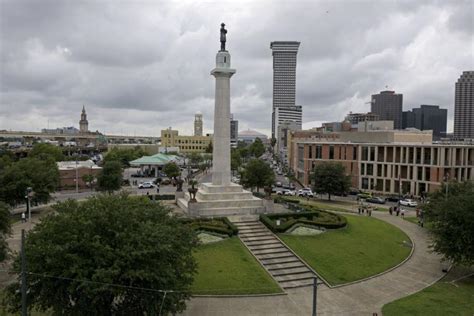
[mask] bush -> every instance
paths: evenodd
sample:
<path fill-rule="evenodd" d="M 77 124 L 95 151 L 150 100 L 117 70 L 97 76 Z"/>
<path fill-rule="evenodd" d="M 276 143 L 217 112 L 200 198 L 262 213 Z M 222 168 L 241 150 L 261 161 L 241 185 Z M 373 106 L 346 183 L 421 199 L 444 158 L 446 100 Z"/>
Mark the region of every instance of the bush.
<path fill-rule="evenodd" d="M 298 213 L 286 213 L 278 214 L 260 215 L 260 221 L 274 233 L 282 233 L 286 231 L 296 224 L 302 224 L 326 228 L 329 229 L 336 229 L 345 227 L 347 224 L 345 217 L 323 210 L 318 210 L 313 207 L 305 207 L 305 211 Z M 280 225 L 276 226 L 276 220 L 280 220 Z"/>
<path fill-rule="evenodd" d="M 221 234 L 227 235 L 230 237 L 238 234 L 238 228 L 225 217 L 219 217 L 211 219 L 209 218 L 202 218 L 196 219 L 184 218 L 179 220 L 184 223 L 189 225 L 193 230 L 198 231 L 206 231 Z"/>
<path fill-rule="evenodd" d="M 253 195 L 254 196 L 258 198 L 261 198 L 262 199 L 266 197 L 266 194 L 262 192 L 254 192 L 252 193 Z"/>
<path fill-rule="evenodd" d="M 282 196 L 278 196 L 274 197 L 274 202 L 277 203 L 282 203 L 299 204 L 300 202 L 300 200 L 296 200 Z"/>

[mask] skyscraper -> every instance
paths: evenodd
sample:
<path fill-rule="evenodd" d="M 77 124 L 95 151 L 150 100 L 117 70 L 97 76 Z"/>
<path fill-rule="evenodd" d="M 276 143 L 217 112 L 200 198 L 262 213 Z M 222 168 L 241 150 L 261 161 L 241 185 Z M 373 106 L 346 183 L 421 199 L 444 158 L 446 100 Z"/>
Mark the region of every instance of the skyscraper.
<path fill-rule="evenodd" d="M 202 136 L 203 134 L 203 125 L 202 114 L 201 112 L 197 112 L 195 115 L 194 128 L 194 136 Z"/>
<path fill-rule="evenodd" d="M 272 137 L 275 137 L 278 127 L 275 117 L 275 108 L 282 107 L 294 107 L 296 100 L 296 68 L 297 54 L 300 42 L 292 41 L 276 41 L 271 43 L 270 48 L 272 49 L 273 61 L 273 100 L 272 123 Z"/>
<path fill-rule="evenodd" d="M 403 120 L 402 127 L 405 128 L 413 127 L 420 130 L 433 130 L 433 137 L 437 139 L 445 135 L 447 126 L 447 109 L 441 109 L 436 105 L 421 105 L 420 108 L 415 108 L 410 111 L 403 111 Z"/>
<path fill-rule="evenodd" d="M 464 71 L 458 80 L 455 85 L 455 103 L 454 126 L 454 136 L 457 138 L 474 138 L 474 71 Z"/>
<path fill-rule="evenodd" d="M 82 111 L 81 115 L 81 118 L 79 122 L 79 127 L 80 133 L 87 133 L 88 131 L 88 123 L 87 116 L 85 108 L 85 106 L 84 105 Z"/>
<path fill-rule="evenodd" d="M 395 91 L 382 91 L 378 94 L 372 95 L 371 106 L 371 112 L 375 114 L 379 115 L 380 120 L 390 120 L 394 121 L 394 129 L 402 129 L 402 118 L 403 98 L 403 94 L 396 94 Z"/>

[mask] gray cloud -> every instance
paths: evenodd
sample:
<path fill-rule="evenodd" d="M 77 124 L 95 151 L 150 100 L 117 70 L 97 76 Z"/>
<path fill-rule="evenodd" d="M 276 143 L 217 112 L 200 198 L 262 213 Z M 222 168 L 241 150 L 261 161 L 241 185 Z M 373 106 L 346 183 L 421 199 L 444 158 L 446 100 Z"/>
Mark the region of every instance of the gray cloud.
<path fill-rule="evenodd" d="M 272 59 L 269 43 L 276 40 L 301 40 L 297 70 L 297 103 L 303 105 L 305 127 L 320 121 L 341 120 L 348 111 L 368 111 L 370 95 L 388 87 L 404 94 L 404 108 L 408 109 L 423 104 L 438 104 L 449 109 L 449 116 L 453 115 L 454 83 L 463 70 L 473 69 L 473 1 L 248 1 L 236 4 L 230 2 L 146 1 L 139 2 L 32 0 L 5 0 L 0 3 L 0 129 L 38 130 L 47 126 L 77 125 L 82 104 L 87 106 L 91 129 L 114 133 L 159 135 L 160 129 L 171 126 L 191 134 L 193 116 L 196 111 L 203 111 L 205 130 L 212 131 L 214 82 L 209 73 L 214 66 L 215 54 L 219 47 L 218 36 L 219 25 L 223 20 L 228 26 L 228 45 L 237 74 L 232 78 L 232 109 L 242 128 L 253 128 L 268 133 L 270 129 L 272 96 Z"/>

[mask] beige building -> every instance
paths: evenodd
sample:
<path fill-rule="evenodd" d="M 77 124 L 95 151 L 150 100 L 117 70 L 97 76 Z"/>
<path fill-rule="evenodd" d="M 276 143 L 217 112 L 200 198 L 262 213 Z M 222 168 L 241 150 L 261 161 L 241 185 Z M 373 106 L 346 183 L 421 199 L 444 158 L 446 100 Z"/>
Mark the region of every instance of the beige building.
<path fill-rule="evenodd" d="M 339 162 L 345 166 L 347 174 L 351 176 L 352 187 L 384 194 L 412 194 L 418 196 L 425 192 L 431 192 L 439 188 L 443 181 L 450 180 L 459 181 L 474 180 L 474 143 L 433 143 L 431 131 L 378 131 L 343 133 L 327 133 L 303 131 L 292 133 L 289 154 L 290 167 L 300 181 L 307 185 L 311 183 L 311 174 L 316 165 L 329 161 Z"/>
<path fill-rule="evenodd" d="M 161 148 L 175 147 L 178 148 L 180 153 L 190 153 L 192 152 L 201 153 L 205 152 L 209 145 L 212 141 L 212 135 L 200 136 L 186 136 L 178 135 L 178 130 L 173 130 L 170 128 L 161 131 Z"/>

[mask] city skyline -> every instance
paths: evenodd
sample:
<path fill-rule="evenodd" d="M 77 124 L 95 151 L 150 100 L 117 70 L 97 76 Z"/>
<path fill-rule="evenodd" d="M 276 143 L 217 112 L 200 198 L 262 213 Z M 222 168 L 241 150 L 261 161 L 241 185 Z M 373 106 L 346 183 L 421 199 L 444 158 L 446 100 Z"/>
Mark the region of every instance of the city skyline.
<path fill-rule="evenodd" d="M 111 134 L 159 135 L 160 130 L 171 126 L 189 136 L 194 131 L 191 122 L 196 111 L 201 111 L 205 122 L 213 121 L 213 81 L 209 73 L 217 46 L 215 25 L 224 22 L 229 26 L 228 43 L 238 75 L 234 78 L 231 97 L 232 111 L 239 119 L 241 130 L 251 128 L 270 135 L 272 100 L 272 57 L 268 47 L 271 41 L 292 40 L 302 42 L 298 55 L 296 103 L 304 107 L 303 128 L 316 126 L 323 121 L 341 121 L 348 112 L 369 112 L 370 96 L 387 88 L 403 94 L 405 111 L 423 104 L 436 104 L 448 109 L 448 132 L 453 130 L 454 102 L 454 85 L 462 71 L 473 70 L 472 33 L 472 3 L 467 0 L 434 4 L 430 2 L 338 3 L 253 3 L 237 6 L 229 3 L 201 4 L 163 2 L 158 5 L 147 3 L 143 5 L 100 3 L 96 4 L 55 2 L 3 1 L 1 5 L 1 74 L 0 129 L 37 131 L 47 127 L 78 126 L 78 112 L 86 105 L 90 130 Z M 204 134 L 213 127 L 205 125 Z M 303 5 L 305 14 L 301 15 Z M 247 31 L 250 24 L 252 32 Z"/>

